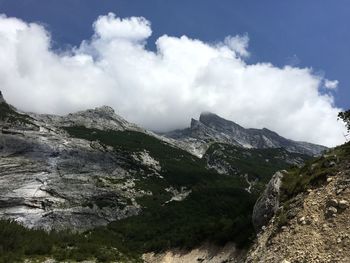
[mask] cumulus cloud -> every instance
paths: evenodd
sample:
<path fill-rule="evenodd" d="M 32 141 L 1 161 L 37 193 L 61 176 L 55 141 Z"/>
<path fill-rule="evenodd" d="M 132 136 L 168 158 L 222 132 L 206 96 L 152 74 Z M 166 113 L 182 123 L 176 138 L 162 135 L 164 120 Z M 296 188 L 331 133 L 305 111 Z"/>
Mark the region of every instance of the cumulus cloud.
<path fill-rule="evenodd" d="M 333 87 L 323 78 L 314 74 L 311 69 L 288 66 L 280 68 L 268 63 L 247 64 L 244 59 L 248 56 L 248 36 L 229 36 L 220 43 L 207 43 L 184 36 L 180 37 L 160 36 L 156 42 L 156 51 L 147 50 L 144 45 L 152 32 L 150 24 L 145 18 L 135 17 L 121 19 L 112 14 L 101 16 L 92 24 L 95 32 L 91 39 L 83 40 L 81 45 L 60 53 L 52 50 L 50 34 L 39 24 L 25 22 L 16 18 L 0 17 L 0 88 L 10 103 L 26 111 L 62 114 L 106 104 L 112 106 L 121 115 L 127 119 L 149 129 L 163 131 L 189 126 L 190 117 L 197 117 L 203 111 L 211 111 L 246 127 L 269 128 L 288 138 L 313 142 L 332 146 L 343 142 L 344 125 L 336 120 L 339 109 L 334 106 L 332 95 L 321 93 L 323 85 Z"/>
<path fill-rule="evenodd" d="M 325 88 L 330 89 L 335 89 L 337 88 L 339 83 L 338 80 L 333 80 L 333 81 L 326 79 L 325 78 L 324 84 Z"/>
<path fill-rule="evenodd" d="M 142 17 L 134 17 L 123 19 L 118 18 L 114 13 L 110 13 L 105 16 L 101 16 L 97 19 L 93 25 L 94 30 L 97 38 L 100 38 L 105 40 L 116 39 L 124 39 L 128 41 L 138 41 L 143 40 L 149 37 L 152 33 L 149 21 Z"/>

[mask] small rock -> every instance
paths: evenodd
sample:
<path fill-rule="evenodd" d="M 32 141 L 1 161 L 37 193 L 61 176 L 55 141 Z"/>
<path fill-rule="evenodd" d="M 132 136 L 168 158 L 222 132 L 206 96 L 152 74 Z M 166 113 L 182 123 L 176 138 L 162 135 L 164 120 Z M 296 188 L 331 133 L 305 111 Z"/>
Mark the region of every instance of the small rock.
<path fill-rule="evenodd" d="M 334 179 L 330 177 L 328 177 L 327 180 L 328 183 L 332 181 Z"/>
<path fill-rule="evenodd" d="M 335 208 L 336 207 L 330 206 L 326 211 L 326 216 L 329 217 L 335 217 L 337 212 L 339 211 Z"/>
<path fill-rule="evenodd" d="M 334 199 L 330 199 L 327 203 L 328 206 L 333 207 L 337 207 L 339 202 L 337 201 L 339 200 Z"/>
<path fill-rule="evenodd" d="M 337 190 L 336 193 L 338 195 L 344 190 L 341 188 Z"/>
<path fill-rule="evenodd" d="M 345 209 L 349 207 L 349 205 L 348 201 L 344 200 L 340 200 L 338 206 L 340 207 L 338 208 Z"/>

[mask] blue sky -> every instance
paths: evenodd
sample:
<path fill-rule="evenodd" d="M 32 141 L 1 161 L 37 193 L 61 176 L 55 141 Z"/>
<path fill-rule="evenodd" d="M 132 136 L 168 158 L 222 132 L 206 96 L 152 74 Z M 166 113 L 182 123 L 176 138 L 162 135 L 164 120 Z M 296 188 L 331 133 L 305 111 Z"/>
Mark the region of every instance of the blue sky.
<path fill-rule="evenodd" d="M 154 48 L 154 40 L 164 34 L 178 36 L 185 35 L 205 41 L 215 41 L 222 40 L 225 36 L 248 33 L 250 40 L 249 49 L 251 56 L 247 63 L 264 62 L 269 62 L 279 66 L 291 64 L 301 67 L 312 67 L 316 73 L 325 74 L 326 78 L 339 80 L 339 85 L 334 94 L 336 106 L 350 108 L 350 2 L 346 0 L 297 0 L 289 1 L 267 0 L 262 1 L 254 0 L 237 1 L 225 0 L 216 1 L 204 0 L 178 0 L 174 1 L 154 0 L 141 1 L 129 0 L 24 0 L 0 0 L 0 12 L 12 16 L 18 17 L 30 22 L 43 22 L 51 33 L 57 47 L 79 44 L 82 39 L 88 39 L 92 33 L 91 25 L 97 16 L 106 14 L 111 11 L 122 17 L 135 16 L 143 16 L 151 21 L 153 33 L 148 42 L 148 48 Z"/>
<path fill-rule="evenodd" d="M 102 0 L 0 0 L 0 26 L 0 87 L 9 102 L 22 110 L 42 113 L 65 114 L 78 110 L 104 105 L 112 106 L 121 116 L 148 129 L 162 131 L 187 127 L 191 117 L 197 118 L 201 111 L 212 111 L 245 127 L 261 128 L 266 127 L 288 138 L 332 146 L 344 142 L 345 126 L 336 119 L 340 108 L 350 109 L 350 33 L 348 27 L 350 23 L 350 4 L 348 0 L 292 0 L 288 1 L 272 0 L 217 1 L 201 0 Z"/>

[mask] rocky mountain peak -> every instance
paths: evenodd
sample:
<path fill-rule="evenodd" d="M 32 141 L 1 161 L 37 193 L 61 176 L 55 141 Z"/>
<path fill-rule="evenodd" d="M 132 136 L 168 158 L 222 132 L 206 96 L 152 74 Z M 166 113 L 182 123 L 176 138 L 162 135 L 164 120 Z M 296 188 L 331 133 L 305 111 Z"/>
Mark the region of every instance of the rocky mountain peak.
<path fill-rule="evenodd" d="M 222 118 L 215 114 L 211 112 L 202 112 L 200 115 L 199 120 L 200 122 L 205 123 L 209 121 L 217 121 L 221 119 L 222 119 Z"/>
<path fill-rule="evenodd" d="M 108 106 L 95 107 L 96 108 L 69 114 L 63 117 L 61 121 L 63 125 L 74 126 L 83 126 L 89 128 L 94 128 L 102 130 L 140 130 L 137 126 L 127 121 L 120 116 L 116 114 L 113 108 Z"/>
<path fill-rule="evenodd" d="M 202 112 L 200 115 L 199 120 L 191 119 L 191 125 L 189 129 L 179 130 L 174 131 L 163 134 L 167 137 L 178 140 L 182 146 L 185 142 L 191 146 L 183 148 L 190 149 L 196 149 L 196 155 L 198 155 L 197 148 L 206 149 L 205 145 L 208 145 L 208 142 L 217 142 L 235 145 L 245 148 L 258 148 L 262 149 L 267 148 L 283 148 L 290 152 L 306 154 L 311 156 L 318 155 L 328 148 L 326 147 L 309 143 L 289 140 L 266 128 L 261 129 L 251 128 L 245 128 L 234 122 L 223 118 L 211 112 Z"/>
<path fill-rule="evenodd" d="M 73 113 L 68 114 L 67 116 L 78 116 L 86 118 L 98 118 L 96 117 L 103 119 L 120 119 L 122 118 L 117 115 L 112 107 L 106 106 L 105 105 L 103 106 L 97 107 L 93 109 L 89 109 Z"/>
<path fill-rule="evenodd" d="M 135 124 L 129 122 L 117 114 L 115 112 L 113 108 L 108 106 L 101 106 L 93 109 L 89 109 L 69 114 L 65 116 L 52 115 L 42 114 L 31 114 L 32 117 L 46 124 L 50 124 L 57 127 L 62 127 L 82 126 L 90 129 L 109 130 L 129 130 L 144 131 Z"/>
<path fill-rule="evenodd" d="M 103 114 L 111 116 L 114 116 L 116 114 L 114 109 L 113 108 L 109 106 L 104 105 L 100 107 L 96 107 L 93 111 Z"/>
<path fill-rule="evenodd" d="M 213 113 L 209 112 L 204 112 L 200 114 L 200 116 L 199 121 L 209 127 L 216 128 L 218 127 L 226 129 L 243 129 L 243 127 L 232 121 L 227 120 Z"/>

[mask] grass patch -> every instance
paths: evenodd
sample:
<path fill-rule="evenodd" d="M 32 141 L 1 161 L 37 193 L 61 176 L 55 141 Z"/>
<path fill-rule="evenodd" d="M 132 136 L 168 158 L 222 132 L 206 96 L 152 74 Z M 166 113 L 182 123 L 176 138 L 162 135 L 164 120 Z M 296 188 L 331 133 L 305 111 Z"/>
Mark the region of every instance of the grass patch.
<path fill-rule="evenodd" d="M 330 150 L 322 156 L 311 160 L 307 161 L 304 166 L 300 168 L 296 167 L 291 168 L 286 175 L 285 174 L 282 180 L 281 191 L 281 202 L 285 201 L 308 189 L 316 186 L 323 182 L 330 175 L 334 175 L 337 170 L 338 170 L 337 166 L 343 162 L 344 160 L 349 159 L 350 153 L 350 143 L 345 144 Z"/>

